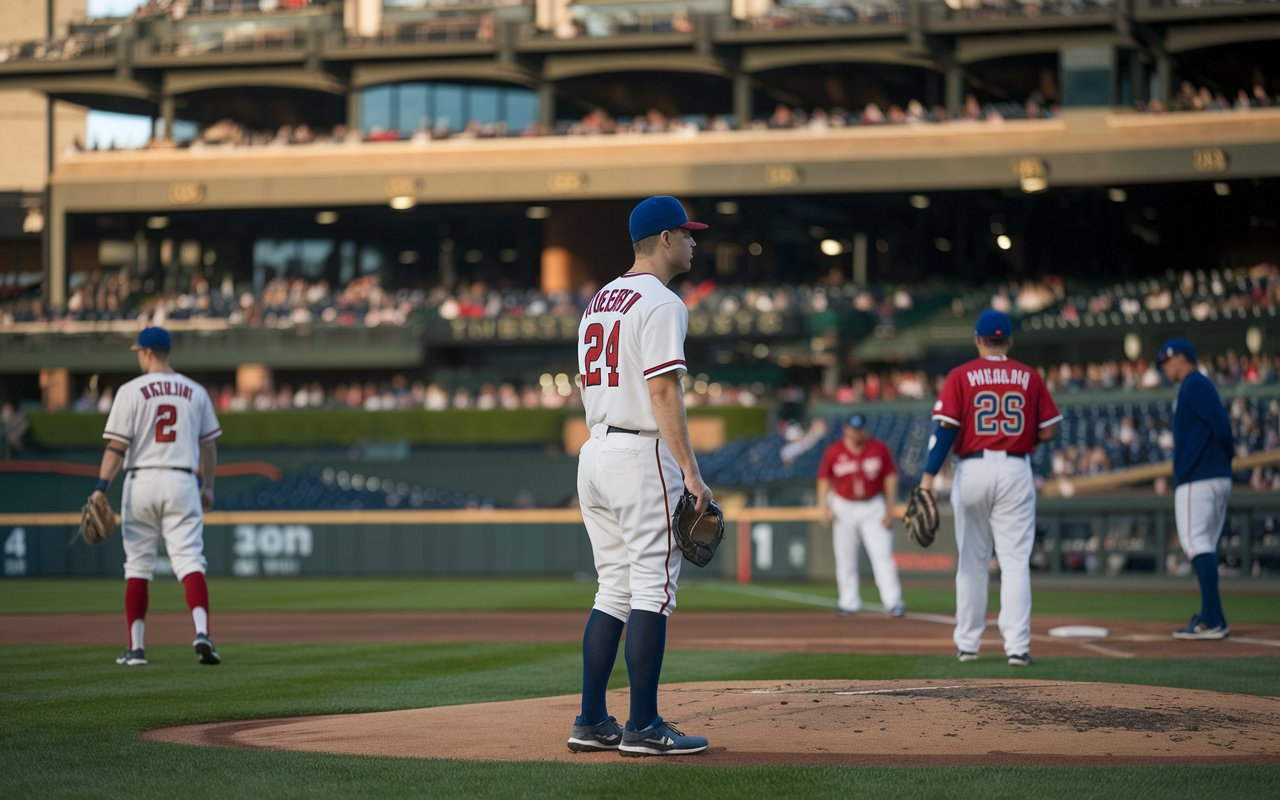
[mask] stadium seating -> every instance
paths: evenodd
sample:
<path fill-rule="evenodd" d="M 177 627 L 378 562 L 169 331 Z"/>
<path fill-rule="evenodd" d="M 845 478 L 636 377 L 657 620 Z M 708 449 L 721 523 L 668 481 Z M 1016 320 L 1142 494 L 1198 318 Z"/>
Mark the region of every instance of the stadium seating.
<path fill-rule="evenodd" d="M 1141 399 L 1106 403 L 1064 404 L 1058 436 L 1051 445 L 1039 448 L 1031 462 L 1038 478 L 1104 471 L 1171 459 L 1172 455 L 1172 403 L 1166 399 Z M 827 419 L 829 433 L 790 462 L 780 456 L 788 441 L 783 432 L 732 442 L 717 451 L 700 456 L 699 461 L 705 478 L 714 486 L 747 488 L 814 480 L 824 449 L 840 437 L 842 416 Z M 927 412 L 909 413 L 887 409 L 882 411 L 859 409 L 867 419 L 872 435 L 886 442 L 902 472 L 901 493 L 913 487 L 924 464 L 925 445 L 933 427 Z M 1276 446 L 1266 436 L 1280 429 L 1280 394 L 1228 400 L 1238 446 L 1254 451 Z"/>
<path fill-rule="evenodd" d="M 314 465 L 310 469 L 288 473 L 279 481 L 267 481 L 255 489 L 217 500 L 219 510 L 334 510 L 401 509 L 438 510 L 492 508 L 495 501 L 477 495 L 423 486 Z"/>

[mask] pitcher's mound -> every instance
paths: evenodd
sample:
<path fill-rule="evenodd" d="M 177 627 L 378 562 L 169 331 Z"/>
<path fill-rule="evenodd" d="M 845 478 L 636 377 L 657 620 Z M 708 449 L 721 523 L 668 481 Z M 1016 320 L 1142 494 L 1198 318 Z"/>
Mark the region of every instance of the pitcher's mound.
<path fill-rule="evenodd" d="M 816 681 L 697 683 L 662 686 L 659 705 L 665 717 L 684 732 L 709 737 L 711 749 L 697 756 L 630 759 L 613 753 L 573 754 L 564 745 L 580 700 L 572 696 L 360 714 L 229 722 L 153 730 L 144 737 L 176 743 L 399 757 L 599 763 L 680 763 L 714 765 L 881 765 L 904 766 L 983 765 L 1037 766 L 1280 763 L 1280 699 L 1148 686 L 1023 680 L 922 680 L 918 681 Z M 627 692 L 610 691 L 609 704 L 615 714 L 626 715 Z"/>

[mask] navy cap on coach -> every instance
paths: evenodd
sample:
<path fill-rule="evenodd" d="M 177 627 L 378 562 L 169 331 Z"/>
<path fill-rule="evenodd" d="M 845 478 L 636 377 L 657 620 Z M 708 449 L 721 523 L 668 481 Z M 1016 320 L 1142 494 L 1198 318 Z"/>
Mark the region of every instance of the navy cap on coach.
<path fill-rule="evenodd" d="M 168 352 L 172 350 L 172 339 L 170 333 L 163 327 L 154 326 L 145 328 L 138 334 L 137 340 L 131 349 L 136 350 L 147 349 Z"/>
<path fill-rule="evenodd" d="M 851 428 L 859 429 L 866 426 L 866 420 L 864 416 L 860 414 L 854 414 L 848 418 L 847 423 Z"/>
<path fill-rule="evenodd" d="M 990 309 L 983 312 L 979 317 L 975 326 L 975 335 L 979 337 L 1008 337 L 1012 335 L 1012 326 L 1009 317 L 1001 311 Z"/>
<path fill-rule="evenodd" d="M 1157 353 L 1156 361 L 1158 365 L 1162 365 L 1167 359 L 1177 354 L 1181 354 L 1185 356 L 1189 362 L 1194 363 L 1197 361 L 1194 347 L 1190 341 L 1181 337 L 1177 337 L 1169 340 L 1162 344 Z"/>
<path fill-rule="evenodd" d="M 679 201 L 671 196 L 652 196 L 637 204 L 631 213 L 629 221 L 629 229 L 633 243 L 666 230 L 677 228 L 683 228 L 691 230 L 705 230 L 709 225 L 690 221 L 685 210 Z"/>

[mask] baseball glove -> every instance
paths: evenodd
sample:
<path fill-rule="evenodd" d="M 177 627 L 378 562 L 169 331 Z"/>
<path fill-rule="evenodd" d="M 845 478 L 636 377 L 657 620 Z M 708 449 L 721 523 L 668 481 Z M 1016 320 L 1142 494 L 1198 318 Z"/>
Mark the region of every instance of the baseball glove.
<path fill-rule="evenodd" d="M 95 545 L 109 538 L 114 534 L 116 527 L 116 517 L 109 500 L 103 491 L 94 491 L 82 508 L 82 517 L 78 532 L 81 538 L 90 545 Z"/>
<path fill-rule="evenodd" d="M 939 524 L 939 515 L 935 499 L 931 491 L 918 486 L 911 491 L 904 517 L 904 524 L 910 539 L 923 549 L 933 544 Z"/>
<path fill-rule="evenodd" d="M 699 514 L 695 509 L 697 497 L 686 490 L 678 502 L 672 520 L 677 544 L 687 560 L 700 567 L 705 567 L 712 559 L 718 546 L 723 539 L 724 529 L 723 513 L 715 501 L 709 501 L 705 510 Z"/>

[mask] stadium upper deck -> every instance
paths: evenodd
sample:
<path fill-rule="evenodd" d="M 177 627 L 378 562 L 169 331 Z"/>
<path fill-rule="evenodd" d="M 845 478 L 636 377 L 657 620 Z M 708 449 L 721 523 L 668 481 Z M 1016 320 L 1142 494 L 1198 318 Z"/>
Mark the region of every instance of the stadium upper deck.
<path fill-rule="evenodd" d="M 779 101 L 808 108 L 859 108 L 867 102 L 904 103 L 907 96 L 958 113 L 970 91 L 982 101 L 1042 97 L 1045 103 L 1066 107 L 1174 100 L 1177 81 L 1190 80 L 1231 96 L 1260 82 L 1274 96 L 1280 76 L 1275 49 L 1280 5 L 1272 1 L 1183 3 L 1178 0 L 950 0 L 582 0 L 478 0 L 466 3 L 436 0 L 271 0 L 155 0 L 130 19 L 87 20 L 50 39 L 0 45 L 0 87 L 31 88 L 87 106 L 149 114 L 162 120 L 166 138 L 178 118 L 206 125 L 223 118 L 272 129 L 284 122 L 304 122 L 314 128 L 362 127 L 361 102 L 366 89 L 415 81 L 451 81 L 520 87 L 536 93 L 536 117 L 546 130 L 597 106 L 616 116 L 648 113 L 730 115 L 740 128 Z"/>
<path fill-rule="evenodd" d="M 1280 108 L 1188 114 L 1132 114 L 1116 107 L 1176 108 L 1182 80 L 1226 98 L 1280 95 L 1280 2 L 1180 4 L 1158 0 L 953 3 L 883 0 L 814 3 L 742 1 L 469 3 L 179 0 L 151 3 L 132 19 L 86 21 L 44 40 L 0 45 L 0 88 L 25 88 L 93 108 L 152 114 L 161 142 L 181 123 L 259 130 L 360 131 L 341 140 L 285 147 L 198 146 L 60 155 L 44 210 L 44 293 L 50 307 L 64 307 L 75 284 L 68 276 L 120 267 L 163 283 L 194 269 L 215 285 L 273 274 L 421 274 L 448 286 L 496 272 L 547 291 L 578 289 L 628 256 L 615 224 L 633 198 L 650 193 L 677 193 L 714 225 L 698 248 L 704 274 L 770 284 L 801 281 L 828 268 L 857 283 L 948 275 L 970 280 L 1057 273 L 1140 277 L 1161 271 L 1274 261 L 1280 150 Z M 434 137 L 479 123 L 554 132 L 561 120 L 648 119 L 694 120 L 667 134 L 520 138 Z M 941 125 L 753 126 L 781 105 L 844 120 L 871 106 L 906 114 L 914 101 Z M 975 121 L 970 99 L 981 108 L 1033 99 L 1049 118 Z"/>

